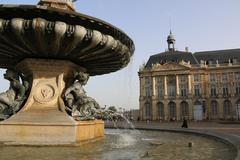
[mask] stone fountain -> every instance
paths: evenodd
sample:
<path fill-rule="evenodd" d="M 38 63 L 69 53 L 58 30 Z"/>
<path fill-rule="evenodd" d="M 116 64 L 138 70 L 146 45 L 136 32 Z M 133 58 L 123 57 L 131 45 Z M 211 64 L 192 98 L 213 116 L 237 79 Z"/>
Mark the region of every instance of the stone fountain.
<path fill-rule="evenodd" d="M 3 121 L 0 122 L 0 143 L 8 145 L 75 145 L 98 139 L 104 136 L 104 123 L 101 119 L 103 110 L 93 98 L 87 96 L 83 88 L 90 76 L 100 75 L 110 73 L 119 70 L 127 65 L 134 51 L 134 45 L 132 40 L 123 32 L 117 28 L 99 19 L 75 12 L 72 0 L 40 0 L 39 5 L 0 5 L 0 67 L 8 69 L 3 77 L 10 81 L 10 88 L 5 92 L 0 94 L 0 117 Z"/>

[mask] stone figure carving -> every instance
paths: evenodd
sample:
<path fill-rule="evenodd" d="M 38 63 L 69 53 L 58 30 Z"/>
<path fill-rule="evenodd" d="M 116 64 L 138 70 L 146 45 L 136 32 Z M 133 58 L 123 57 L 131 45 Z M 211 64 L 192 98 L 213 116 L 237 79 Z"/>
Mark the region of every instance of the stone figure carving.
<path fill-rule="evenodd" d="M 100 119 L 106 120 L 104 119 L 110 119 L 110 120 L 117 116 L 116 111 L 111 108 L 107 109 L 99 107 L 101 106 L 92 98 L 87 96 L 85 91 L 83 87 L 87 82 L 89 78 L 89 75 L 85 73 L 81 72 L 76 72 L 75 71 L 73 80 L 67 89 L 66 89 L 64 93 L 63 98 L 65 102 L 67 112 L 76 120 L 79 121 L 89 120 Z"/>
<path fill-rule="evenodd" d="M 5 75 L 4 73 L 4 77 L 5 79 L 10 81 L 10 85 L 9 89 L 6 92 L 0 93 L 0 120 L 2 120 L 6 119 L 21 109 L 22 104 L 26 98 L 28 89 L 29 89 L 29 83 L 27 79 L 24 75 L 17 72 L 13 70 L 9 69 L 7 69 Z"/>
<path fill-rule="evenodd" d="M 95 119 L 95 115 L 96 115 L 98 109 L 100 109 L 100 107 L 98 103 L 92 98 L 87 96 L 85 91 L 83 87 L 87 82 L 89 78 L 89 75 L 85 73 L 81 72 L 75 72 L 73 81 L 71 85 L 67 88 L 64 94 L 64 99 L 66 106 L 67 111 L 77 120 L 91 120 Z"/>

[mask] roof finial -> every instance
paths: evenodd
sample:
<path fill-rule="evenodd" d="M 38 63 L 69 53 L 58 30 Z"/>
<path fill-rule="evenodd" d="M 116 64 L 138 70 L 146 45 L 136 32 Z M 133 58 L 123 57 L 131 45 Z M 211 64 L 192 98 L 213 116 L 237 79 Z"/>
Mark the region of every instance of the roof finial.
<path fill-rule="evenodd" d="M 170 28 L 170 33 L 167 38 L 168 48 L 169 51 L 174 51 L 175 49 L 174 44 L 175 46 L 175 41 L 176 41 L 172 33 L 171 29 Z"/>
<path fill-rule="evenodd" d="M 170 35 L 172 35 L 172 32 L 170 27 Z"/>
<path fill-rule="evenodd" d="M 171 30 L 172 28 L 172 18 L 170 14 L 169 18 L 169 22 L 170 34 L 172 34 Z"/>

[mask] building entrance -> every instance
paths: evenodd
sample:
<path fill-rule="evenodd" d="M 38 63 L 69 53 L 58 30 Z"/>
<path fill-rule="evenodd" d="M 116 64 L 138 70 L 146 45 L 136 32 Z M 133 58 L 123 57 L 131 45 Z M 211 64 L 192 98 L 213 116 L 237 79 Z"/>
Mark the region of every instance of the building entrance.
<path fill-rule="evenodd" d="M 203 120 L 203 109 L 202 105 L 194 105 L 194 112 L 193 110 L 194 114 L 194 120 L 199 121 Z"/>

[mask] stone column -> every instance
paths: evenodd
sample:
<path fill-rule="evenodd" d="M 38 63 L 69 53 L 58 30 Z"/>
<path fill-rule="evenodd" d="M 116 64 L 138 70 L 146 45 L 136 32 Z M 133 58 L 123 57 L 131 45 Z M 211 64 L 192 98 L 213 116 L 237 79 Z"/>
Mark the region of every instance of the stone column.
<path fill-rule="evenodd" d="M 140 108 L 139 115 L 141 120 L 144 120 L 144 113 L 143 115 L 144 111 L 144 105 L 143 101 L 140 101 L 139 106 L 140 104 Z"/>
<path fill-rule="evenodd" d="M 143 111 L 144 105 L 143 106 L 144 102 L 144 97 L 143 99 L 144 95 L 144 88 L 143 90 L 144 86 L 144 81 L 143 83 L 144 79 L 143 77 L 139 77 L 140 82 L 139 85 L 139 93 L 140 91 L 139 103 L 140 107 L 139 116 L 142 121 L 144 118 L 143 112 L 144 113 Z"/>
<path fill-rule="evenodd" d="M 207 120 L 210 120 L 212 117 L 212 112 L 211 101 L 212 100 L 208 99 L 206 101 L 206 112 L 207 116 L 206 114 L 207 118 L 206 116 Z"/>
<path fill-rule="evenodd" d="M 152 100 L 152 120 L 156 120 L 157 114 L 157 101 L 156 100 Z"/>
<path fill-rule="evenodd" d="M 178 99 L 176 102 L 176 117 L 177 115 L 176 120 L 179 121 L 180 121 L 181 117 L 180 118 L 181 113 L 179 112 L 181 112 L 180 107 L 180 103 Z"/>
<path fill-rule="evenodd" d="M 156 77 L 154 77 L 156 76 L 152 77 L 152 96 L 154 96 L 155 98 L 156 94 Z"/>
<path fill-rule="evenodd" d="M 164 76 L 164 96 L 168 96 L 167 82 L 167 76 Z"/>
<path fill-rule="evenodd" d="M 29 96 L 22 109 L 18 113 L 7 120 L 0 123 L 0 142 L 7 144 L 24 145 L 73 145 L 82 141 L 89 141 L 104 136 L 104 124 L 101 120 L 89 121 L 76 121 L 65 112 L 65 105 L 62 98 L 62 95 L 65 88 L 65 84 L 73 75 L 74 71 L 85 71 L 85 69 L 68 61 L 58 60 L 36 59 L 25 59 L 17 65 L 17 69 L 22 71 L 25 74 L 33 77 L 32 87 Z"/>
<path fill-rule="evenodd" d="M 164 116 L 165 116 L 164 120 L 168 121 L 169 119 L 169 114 L 168 101 L 166 100 L 164 100 Z"/>
<path fill-rule="evenodd" d="M 231 98 L 230 103 L 231 101 L 231 114 L 230 112 L 231 118 L 236 119 L 237 119 L 237 114 L 236 101 L 234 98 Z"/>
<path fill-rule="evenodd" d="M 176 75 L 176 96 L 178 97 L 180 95 L 179 90 L 179 77 L 180 76 Z"/>
<path fill-rule="evenodd" d="M 220 98 L 222 99 L 219 99 L 217 100 L 218 104 L 218 118 L 223 118 L 224 117 L 223 114 L 223 104 L 224 106 L 223 102 L 224 104 L 224 99 Z"/>
<path fill-rule="evenodd" d="M 141 77 L 139 77 L 139 87 L 140 99 L 143 95 L 143 88 L 142 90 L 143 86 L 143 78 Z"/>
<path fill-rule="evenodd" d="M 193 118 L 193 101 L 192 100 L 188 100 L 190 101 L 186 101 L 188 102 L 189 110 L 189 120 L 192 120 Z"/>
<path fill-rule="evenodd" d="M 191 79 L 191 75 L 189 73 L 188 78 L 188 94 L 190 94 L 191 96 L 192 92 L 192 88 Z"/>

